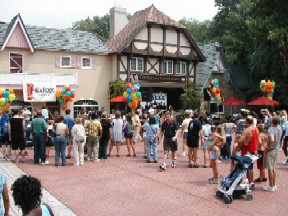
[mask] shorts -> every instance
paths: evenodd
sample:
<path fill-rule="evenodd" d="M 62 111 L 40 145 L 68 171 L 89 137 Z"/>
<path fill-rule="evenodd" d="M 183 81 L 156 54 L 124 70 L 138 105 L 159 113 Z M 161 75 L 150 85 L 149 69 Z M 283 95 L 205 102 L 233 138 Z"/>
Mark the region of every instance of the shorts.
<path fill-rule="evenodd" d="M 202 146 L 203 149 L 206 149 L 211 145 L 211 141 L 205 140 Z"/>
<path fill-rule="evenodd" d="M 217 151 L 213 150 L 211 151 L 210 152 L 210 159 L 212 160 L 216 160 L 216 152 Z"/>
<path fill-rule="evenodd" d="M 199 137 L 193 137 L 189 139 L 187 139 L 187 146 L 191 148 L 199 148 Z"/>
<path fill-rule="evenodd" d="M 177 151 L 178 147 L 177 141 L 172 141 L 172 138 L 166 138 L 164 137 L 164 144 L 163 148 L 164 146 L 164 151 L 169 151 L 169 150 L 173 151 Z"/>
<path fill-rule="evenodd" d="M 3 135 L 5 136 L 0 137 L 0 144 L 2 147 L 2 144 L 9 145 L 10 145 L 8 132 L 7 134 Z"/>
<path fill-rule="evenodd" d="M 12 141 L 11 144 L 12 150 L 19 150 L 17 149 L 24 150 L 26 146 L 26 145 L 25 141 L 24 140 L 22 141 Z"/>
<path fill-rule="evenodd" d="M 124 137 L 127 138 L 133 138 L 133 133 L 124 133 Z"/>
<path fill-rule="evenodd" d="M 183 138 L 186 138 L 186 140 L 188 136 L 188 132 L 184 132 L 183 134 Z"/>
<path fill-rule="evenodd" d="M 265 168 L 269 170 L 274 170 L 275 168 L 278 157 L 278 151 L 276 150 L 273 150 L 266 152 L 265 161 Z"/>
<path fill-rule="evenodd" d="M 261 170 L 265 168 L 264 165 L 265 158 L 264 160 L 265 156 L 265 151 L 258 151 L 258 153 L 261 157 L 257 160 L 257 169 Z"/>

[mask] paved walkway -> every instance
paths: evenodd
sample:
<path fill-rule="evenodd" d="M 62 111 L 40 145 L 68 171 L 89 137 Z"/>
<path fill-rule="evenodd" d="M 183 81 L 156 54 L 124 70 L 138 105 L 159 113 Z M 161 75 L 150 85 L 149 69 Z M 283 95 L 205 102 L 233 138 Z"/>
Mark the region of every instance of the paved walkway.
<path fill-rule="evenodd" d="M 24 172 L 16 165 L 10 161 L 3 160 L 3 156 L 0 152 L 0 170 L 5 173 L 7 177 L 9 190 L 10 200 L 10 216 L 18 216 L 22 215 L 22 213 L 21 209 L 15 206 L 14 201 L 12 195 L 12 191 L 10 190 L 11 186 L 15 180 L 19 177 L 24 174 L 30 174 Z M 43 195 L 42 201 L 45 203 L 48 203 L 49 205 L 56 214 L 54 215 L 73 216 L 75 215 L 72 210 L 71 210 L 46 190 L 45 191 L 44 187 L 42 191 Z"/>
<path fill-rule="evenodd" d="M 253 191 L 254 200 L 248 201 L 243 197 L 240 199 L 235 199 L 231 205 L 227 205 L 215 196 L 217 185 L 210 185 L 207 180 L 212 174 L 212 170 L 208 168 L 191 169 L 187 168 L 187 158 L 179 156 L 177 166 L 174 170 L 170 167 L 164 172 L 160 172 L 158 168 L 159 164 L 148 164 L 143 158 L 143 143 L 136 144 L 137 157 L 126 157 L 127 151 L 126 146 L 121 146 L 121 158 L 115 157 L 115 148 L 112 156 L 107 160 L 103 160 L 94 163 L 90 161 L 86 162 L 84 166 L 73 167 L 73 160 L 68 160 L 67 166 L 54 167 L 54 157 L 52 157 L 49 165 L 44 166 L 32 164 L 32 150 L 28 150 L 29 155 L 26 162 L 17 164 L 20 169 L 27 173 L 40 179 L 43 187 L 58 199 L 48 199 L 46 193 L 44 193 L 44 201 L 51 205 L 56 215 L 74 215 L 73 212 L 77 215 L 81 216 L 100 215 L 109 215 L 132 216 L 139 215 L 144 216 L 156 215 L 169 216 L 173 215 L 177 216 L 182 215 L 241 215 L 288 215 L 287 197 L 288 187 L 288 165 L 277 164 L 277 177 L 278 191 L 274 193 L 262 191 L 262 187 L 267 183 L 256 184 L 256 191 Z M 0 168 L 4 167 L 5 171 L 9 176 L 9 182 L 22 174 L 17 167 L 17 166 L 11 163 L 1 163 Z M 230 162 L 223 162 L 219 165 L 220 173 L 223 177 L 229 173 Z M 202 151 L 199 149 L 199 163 L 202 164 Z M 284 160 L 282 151 L 279 155 L 279 162 Z M 162 151 L 159 150 L 160 158 L 160 162 L 162 159 Z M 255 169 L 255 177 L 258 177 L 258 171 Z"/>

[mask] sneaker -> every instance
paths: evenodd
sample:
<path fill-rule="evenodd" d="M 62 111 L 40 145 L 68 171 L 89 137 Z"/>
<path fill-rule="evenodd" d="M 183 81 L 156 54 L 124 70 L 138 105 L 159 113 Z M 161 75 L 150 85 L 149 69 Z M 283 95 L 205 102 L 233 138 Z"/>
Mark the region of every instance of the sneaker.
<path fill-rule="evenodd" d="M 214 178 L 210 180 L 209 183 L 212 184 L 218 184 L 218 183 Z"/>
<path fill-rule="evenodd" d="M 80 165 L 84 165 L 84 162 L 81 162 Z"/>
<path fill-rule="evenodd" d="M 154 160 L 154 163 L 158 163 L 158 160 Z"/>
<path fill-rule="evenodd" d="M 267 182 L 267 178 L 263 178 L 262 181 L 263 182 Z"/>
<path fill-rule="evenodd" d="M 100 161 L 100 159 L 96 159 L 93 161 L 98 162 Z"/>
<path fill-rule="evenodd" d="M 46 159 L 45 164 L 49 164 L 49 161 L 47 160 Z"/>
<path fill-rule="evenodd" d="M 284 164 L 288 164 L 288 159 L 282 162 Z"/>
<path fill-rule="evenodd" d="M 216 163 L 220 164 L 222 162 L 220 160 L 216 160 Z"/>
<path fill-rule="evenodd" d="M 47 161 L 43 162 L 39 163 L 42 165 L 46 165 L 46 163 L 45 162 Z"/>
<path fill-rule="evenodd" d="M 162 163 L 164 164 L 162 164 L 159 166 L 161 170 L 166 170 L 166 164 Z"/>
<path fill-rule="evenodd" d="M 66 156 L 66 159 L 71 159 L 71 155 L 67 155 L 69 156 Z"/>
<path fill-rule="evenodd" d="M 275 191 L 274 187 L 266 186 L 262 188 L 264 189 L 263 190 L 271 192 L 275 192 Z"/>
<path fill-rule="evenodd" d="M 214 177 L 208 179 L 209 182 L 213 180 L 215 180 Z"/>
<path fill-rule="evenodd" d="M 188 168 L 193 168 L 193 165 L 192 164 L 188 164 Z"/>
<path fill-rule="evenodd" d="M 87 161 L 91 161 L 91 158 L 89 157 L 87 157 Z"/>
<path fill-rule="evenodd" d="M 176 157 L 175 155 L 174 160 L 177 160 L 177 156 Z"/>
<path fill-rule="evenodd" d="M 250 189 L 251 190 L 255 190 L 256 189 L 254 184 L 251 184 Z"/>
<path fill-rule="evenodd" d="M 184 157 L 186 156 L 186 152 L 185 151 L 180 155 Z"/>
<path fill-rule="evenodd" d="M 274 191 L 277 191 L 277 186 L 272 187 L 274 188 Z"/>
<path fill-rule="evenodd" d="M 174 168 L 176 167 L 176 164 L 172 161 L 171 167 Z"/>
<path fill-rule="evenodd" d="M 75 163 L 74 166 L 79 166 L 79 163 Z"/>

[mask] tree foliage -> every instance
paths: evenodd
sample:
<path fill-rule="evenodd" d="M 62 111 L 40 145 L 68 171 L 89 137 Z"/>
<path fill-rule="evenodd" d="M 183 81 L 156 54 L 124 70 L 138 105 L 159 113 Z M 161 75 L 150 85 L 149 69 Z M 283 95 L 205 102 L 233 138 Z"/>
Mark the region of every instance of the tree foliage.
<path fill-rule="evenodd" d="M 127 82 L 124 80 L 120 79 L 114 82 L 109 84 L 109 93 L 108 91 L 109 99 L 110 99 L 114 97 L 122 95 L 125 90 L 126 90 L 126 86 Z"/>
<path fill-rule="evenodd" d="M 72 25 L 72 28 L 75 29 L 80 30 L 87 31 L 94 34 L 99 38 L 104 41 L 106 41 L 109 37 L 109 24 L 110 16 L 111 15 L 107 14 L 103 16 L 94 16 L 91 20 L 88 16 L 86 19 L 74 22 Z"/>
<path fill-rule="evenodd" d="M 202 91 L 194 87 L 194 84 L 189 80 L 183 87 L 183 92 L 180 97 L 180 101 L 182 106 L 182 109 L 196 109 L 200 110 L 200 108 L 203 97 Z"/>
<path fill-rule="evenodd" d="M 211 40 L 210 31 L 211 20 L 206 20 L 202 22 L 192 18 L 185 18 L 185 17 L 179 21 L 182 25 L 184 25 L 189 32 L 196 41 L 197 43 L 201 43 L 208 42 Z"/>

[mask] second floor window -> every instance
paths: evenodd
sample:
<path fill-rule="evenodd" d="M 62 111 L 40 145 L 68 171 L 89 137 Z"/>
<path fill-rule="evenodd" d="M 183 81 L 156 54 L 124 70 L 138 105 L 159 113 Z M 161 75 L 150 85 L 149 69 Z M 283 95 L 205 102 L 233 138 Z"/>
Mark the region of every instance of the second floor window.
<path fill-rule="evenodd" d="M 71 57 L 69 56 L 61 56 L 61 62 L 60 60 L 61 64 L 61 67 L 71 67 Z"/>
<path fill-rule="evenodd" d="M 143 71 L 144 66 L 144 62 L 143 58 L 135 57 L 134 56 L 131 60 L 130 69 L 132 71 L 144 72 Z"/>
<path fill-rule="evenodd" d="M 186 62 L 181 62 L 181 61 L 177 63 L 177 69 L 176 74 L 181 74 L 185 75 L 186 73 Z"/>
<path fill-rule="evenodd" d="M 23 71 L 23 58 L 22 54 L 16 53 L 10 53 L 10 73 L 22 73 Z"/>
<path fill-rule="evenodd" d="M 163 73 L 166 74 L 173 74 L 173 61 L 169 60 L 165 60 L 163 63 Z"/>
<path fill-rule="evenodd" d="M 91 64 L 91 58 L 89 57 L 82 57 L 81 66 L 83 69 L 91 69 L 92 65 L 91 66 L 92 62 Z"/>

